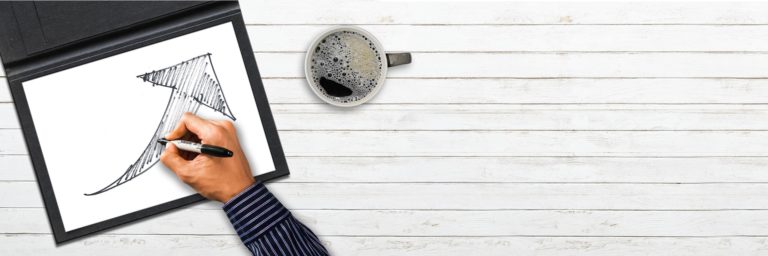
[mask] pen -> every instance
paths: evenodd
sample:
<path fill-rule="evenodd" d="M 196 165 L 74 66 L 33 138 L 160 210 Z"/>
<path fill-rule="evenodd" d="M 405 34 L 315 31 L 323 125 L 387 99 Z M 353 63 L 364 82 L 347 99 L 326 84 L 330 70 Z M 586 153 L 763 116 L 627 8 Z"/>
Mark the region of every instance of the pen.
<path fill-rule="evenodd" d="M 181 140 L 169 140 L 162 138 L 157 140 L 157 142 L 163 145 L 170 143 L 174 144 L 178 149 L 186 151 L 200 153 L 209 155 L 217 157 L 233 157 L 233 152 L 225 148 L 211 145 L 197 143 L 189 141 Z"/>

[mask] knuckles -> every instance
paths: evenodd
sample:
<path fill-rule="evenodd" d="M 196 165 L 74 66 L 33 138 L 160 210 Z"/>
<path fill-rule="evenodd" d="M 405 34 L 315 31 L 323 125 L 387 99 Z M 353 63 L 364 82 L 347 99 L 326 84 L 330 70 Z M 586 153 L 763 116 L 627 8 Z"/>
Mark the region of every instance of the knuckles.
<path fill-rule="evenodd" d="M 234 129 L 234 123 L 229 120 L 224 120 L 222 123 L 222 125 L 226 128 L 230 129 Z"/>
<path fill-rule="evenodd" d="M 197 179 L 197 177 L 193 175 L 191 175 L 187 172 L 185 171 L 181 171 L 177 173 L 177 175 L 180 179 L 186 183 L 191 184 L 195 183 L 195 182 Z"/>
<path fill-rule="evenodd" d="M 216 126 L 214 129 L 215 132 L 219 135 L 226 134 L 228 132 L 226 128 L 222 126 Z"/>
<path fill-rule="evenodd" d="M 220 127 L 222 127 L 224 131 L 229 132 L 231 132 L 230 133 L 235 131 L 235 128 L 234 123 L 228 120 L 222 120 L 224 121 L 220 121 Z"/>
<path fill-rule="evenodd" d="M 159 159 L 163 164 L 168 165 L 168 159 L 169 161 L 168 154 L 167 152 L 163 152 L 160 156 Z"/>

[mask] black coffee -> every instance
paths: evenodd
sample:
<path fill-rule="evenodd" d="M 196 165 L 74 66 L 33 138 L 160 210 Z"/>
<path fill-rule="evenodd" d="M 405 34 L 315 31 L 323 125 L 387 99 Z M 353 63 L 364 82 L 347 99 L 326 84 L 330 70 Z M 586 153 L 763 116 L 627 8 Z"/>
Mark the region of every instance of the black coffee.
<path fill-rule="evenodd" d="M 378 84 L 382 70 L 382 55 L 372 41 L 366 36 L 353 31 L 339 31 L 326 36 L 312 51 L 310 68 L 312 81 L 318 90 L 329 99 L 342 103 L 352 102 L 365 98 Z"/>
<path fill-rule="evenodd" d="M 319 84 L 328 95 L 338 97 L 344 97 L 352 95 L 353 91 L 347 87 L 325 77 L 320 77 Z"/>

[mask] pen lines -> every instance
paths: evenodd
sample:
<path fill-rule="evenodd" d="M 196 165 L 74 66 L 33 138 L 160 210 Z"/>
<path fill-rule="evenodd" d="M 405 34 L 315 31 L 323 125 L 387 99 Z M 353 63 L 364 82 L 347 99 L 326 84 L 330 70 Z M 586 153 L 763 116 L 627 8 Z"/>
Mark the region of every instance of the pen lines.
<path fill-rule="evenodd" d="M 208 53 L 163 69 L 150 72 L 137 76 L 145 82 L 149 82 L 154 86 L 160 86 L 172 89 L 166 108 L 152 138 L 142 153 L 134 163 L 130 165 L 124 173 L 114 181 L 98 191 L 84 194 L 88 196 L 97 195 L 115 188 L 135 178 L 144 173 L 157 163 L 166 146 L 155 142 L 166 134 L 172 131 L 177 125 L 182 115 L 186 112 L 197 113 L 201 106 L 207 107 L 226 116 L 232 120 L 236 120 L 227 103 L 215 72 L 211 59 L 212 54 Z"/>

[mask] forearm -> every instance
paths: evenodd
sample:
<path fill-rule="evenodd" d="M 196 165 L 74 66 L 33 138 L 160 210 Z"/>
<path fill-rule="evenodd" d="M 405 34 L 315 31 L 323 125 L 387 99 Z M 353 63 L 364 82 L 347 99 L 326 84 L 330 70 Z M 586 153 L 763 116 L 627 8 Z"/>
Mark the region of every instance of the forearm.
<path fill-rule="evenodd" d="M 226 203 L 223 207 L 231 223 L 245 245 L 255 255 L 328 255 L 326 250 L 315 235 L 305 226 L 293 217 L 289 211 L 271 194 L 263 184 L 257 183 L 249 187 Z"/>

